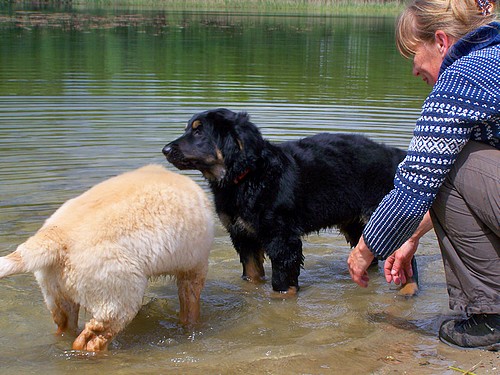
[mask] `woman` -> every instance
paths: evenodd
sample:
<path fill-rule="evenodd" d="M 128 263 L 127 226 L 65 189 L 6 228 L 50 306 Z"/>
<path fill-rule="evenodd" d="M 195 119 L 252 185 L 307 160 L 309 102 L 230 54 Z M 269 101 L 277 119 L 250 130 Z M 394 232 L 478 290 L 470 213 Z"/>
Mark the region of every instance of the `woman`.
<path fill-rule="evenodd" d="M 362 239 L 349 255 L 348 264 L 352 279 L 362 287 L 368 286 L 367 269 L 374 257 L 387 259 L 384 269 L 387 282 L 404 283 L 412 273 L 410 261 L 417 248 L 419 238 L 434 226 L 443 258 L 451 309 L 467 314 L 468 318 L 447 320 L 441 325 L 439 336 L 444 343 L 464 348 L 500 349 L 500 28 L 493 12 L 494 1 L 476 0 L 413 0 L 399 18 L 397 28 L 397 46 L 403 56 L 413 58 L 413 74 L 434 88 L 424 103 L 405 161 L 399 166 L 395 179 L 395 187 L 382 201 L 365 228 Z"/>

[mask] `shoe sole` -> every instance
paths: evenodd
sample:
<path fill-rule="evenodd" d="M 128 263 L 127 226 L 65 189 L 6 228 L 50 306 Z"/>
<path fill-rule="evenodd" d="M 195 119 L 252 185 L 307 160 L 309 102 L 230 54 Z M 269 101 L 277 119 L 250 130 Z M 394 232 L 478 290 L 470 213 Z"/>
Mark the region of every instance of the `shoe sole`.
<path fill-rule="evenodd" d="M 497 352 L 495 351 L 500 351 L 500 343 L 497 343 L 485 346 L 477 347 L 463 347 L 456 344 L 450 342 L 439 336 L 439 340 L 445 344 L 452 347 L 459 349 L 466 350 L 481 350 L 492 351 Z"/>

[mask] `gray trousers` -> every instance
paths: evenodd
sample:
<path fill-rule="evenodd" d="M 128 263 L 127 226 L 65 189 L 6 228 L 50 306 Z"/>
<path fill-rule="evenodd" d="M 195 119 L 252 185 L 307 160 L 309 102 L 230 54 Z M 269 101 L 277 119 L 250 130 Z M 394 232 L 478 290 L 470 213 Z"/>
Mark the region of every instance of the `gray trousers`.
<path fill-rule="evenodd" d="M 500 313 L 500 151 L 486 144 L 470 141 L 462 150 L 439 192 L 431 209 L 431 216 L 443 258 L 450 308 L 470 314 L 485 313 Z"/>

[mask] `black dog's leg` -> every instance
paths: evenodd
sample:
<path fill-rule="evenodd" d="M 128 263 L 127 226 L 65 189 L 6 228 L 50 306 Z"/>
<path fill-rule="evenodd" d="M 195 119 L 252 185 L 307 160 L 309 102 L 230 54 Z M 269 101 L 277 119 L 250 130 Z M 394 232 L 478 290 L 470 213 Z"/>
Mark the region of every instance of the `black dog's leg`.
<path fill-rule="evenodd" d="M 418 292 L 418 270 L 417 266 L 416 259 L 415 257 L 412 257 L 411 263 L 413 274 L 413 275 L 401 288 L 398 293 L 401 295 L 406 296 L 408 297 L 413 296 Z"/>
<path fill-rule="evenodd" d="M 296 294 L 299 289 L 298 279 L 300 274 L 300 269 L 303 264 L 302 243 L 299 236 L 292 236 L 290 237 L 278 237 L 274 238 L 266 244 L 266 251 L 272 263 L 272 286 L 274 291 L 284 293 Z"/>
<path fill-rule="evenodd" d="M 411 262 L 413 273 L 413 278 L 416 284 L 418 285 L 419 283 L 419 277 L 417 264 L 415 256 L 413 256 Z"/>
<path fill-rule="evenodd" d="M 255 239 L 244 236 L 233 234 L 231 237 L 235 248 L 240 256 L 240 262 L 242 263 L 243 269 L 242 279 L 255 283 L 265 282 L 265 273 L 263 264 L 264 262 L 264 251 L 260 243 Z"/>
<path fill-rule="evenodd" d="M 264 262 L 264 249 L 258 249 L 251 254 L 246 254 L 245 258 L 240 253 L 240 260 L 242 264 L 243 269 L 242 279 L 255 283 L 265 282 L 265 273 L 263 264 Z"/>

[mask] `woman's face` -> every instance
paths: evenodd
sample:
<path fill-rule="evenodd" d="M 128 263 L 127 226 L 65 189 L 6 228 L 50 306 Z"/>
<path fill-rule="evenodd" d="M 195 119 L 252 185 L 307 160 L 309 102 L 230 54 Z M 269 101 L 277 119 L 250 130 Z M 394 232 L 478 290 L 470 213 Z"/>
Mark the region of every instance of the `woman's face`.
<path fill-rule="evenodd" d="M 421 77 L 426 84 L 433 86 L 436 82 L 438 78 L 440 68 L 443 61 L 443 56 L 437 43 L 430 43 L 422 43 L 417 46 L 415 50 L 415 54 L 413 58 L 413 75 L 417 77 Z"/>
<path fill-rule="evenodd" d="M 454 38 L 449 36 L 443 30 L 437 30 L 434 34 L 434 40 L 431 42 L 423 42 L 417 45 L 415 49 L 415 54 L 413 60 L 413 73 L 416 77 L 420 76 L 426 83 L 432 86 L 435 84 L 438 78 L 441 65 L 448 51 L 455 42 Z"/>

